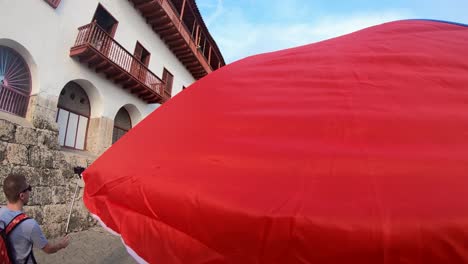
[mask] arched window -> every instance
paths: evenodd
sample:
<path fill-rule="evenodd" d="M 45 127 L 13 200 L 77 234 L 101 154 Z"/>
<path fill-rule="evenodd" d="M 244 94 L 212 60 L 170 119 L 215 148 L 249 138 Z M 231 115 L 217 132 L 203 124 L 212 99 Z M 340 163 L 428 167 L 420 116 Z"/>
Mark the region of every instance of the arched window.
<path fill-rule="evenodd" d="M 62 146 L 75 149 L 85 150 L 87 130 L 90 116 L 90 103 L 87 95 L 81 86 L 74 82 L 70 82 L 65 85 L 60 94 L 58 104 L 57 121 L 59 128 L 59 144 Z"/>
<path fill-rule="evenodd" d="M 123 107 L 118 111 L 114 120 L 114 125 L 112 142 L 113 144 L 117 141 L 131 129 L 132 127 L 130 116 L 127 110 Z"/>
<path fill-rule="evenodd" d="M 29 68 L 27 64 L 19 53 L 8 47 L 0 46 L 0 110 L 20 116 L 25 117 L 29 101 L 29 97 L 31 92 L 31 76 Z"/>

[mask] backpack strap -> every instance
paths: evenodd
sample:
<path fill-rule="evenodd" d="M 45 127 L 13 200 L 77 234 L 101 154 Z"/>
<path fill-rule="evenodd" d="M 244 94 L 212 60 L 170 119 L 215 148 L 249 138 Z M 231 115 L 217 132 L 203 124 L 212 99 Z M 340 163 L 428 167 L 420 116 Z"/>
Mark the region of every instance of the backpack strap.
<path fill-rule="evenodd" d="M 12 219 L 8 225 L 7 225 L 5 229 L 6 231 L 6 235 L 7 235 L 17 226 L 23 221 L 30 218 L 25 214 L 23 213 L 20 213 Z"/>
<path fill-rule="evenodd" d="M 24 264 L 28 263 L 28 261 L 30 258 L 33 264 L 37 264 L 37 262 L 34 256 L 33 249 L 33 247 L 31 247 L 31 251 L 30 252 L 26 258 L 24 263 L 26 263 Z"/>

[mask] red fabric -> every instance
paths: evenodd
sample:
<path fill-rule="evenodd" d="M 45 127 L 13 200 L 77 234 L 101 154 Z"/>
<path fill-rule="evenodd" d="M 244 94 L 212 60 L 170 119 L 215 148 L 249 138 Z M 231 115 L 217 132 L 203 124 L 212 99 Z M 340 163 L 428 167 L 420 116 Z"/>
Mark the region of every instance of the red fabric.
<path fill-rule="evenodd" d="M 149 263 L 243 263 L 354 263 L 358 264 L 393 263 L 468 263 L 468 27 L 432 21 L 407 20 L 384 24 L 323 42 L 247 58 L 229 65 L 202 79 L 159 108 L 112 147 L 84 172 L 85 186 L 84 202 L 91 212 L 97 215 L 112 229 L 121 234 L 126 243 Z"/>

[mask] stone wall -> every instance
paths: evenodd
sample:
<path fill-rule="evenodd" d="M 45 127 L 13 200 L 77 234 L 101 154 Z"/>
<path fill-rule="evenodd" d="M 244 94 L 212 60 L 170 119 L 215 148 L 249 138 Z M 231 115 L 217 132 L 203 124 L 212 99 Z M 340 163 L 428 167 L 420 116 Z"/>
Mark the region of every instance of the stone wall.
<path fill-rule="evenodd" d="M 79 181 L 73 171 L 73 167 L 78 166 L 87 167 L 96 157 L 89 154 L 62 150 L 58 144 L 58 132 L 55 125 L 42 125 L 53 123 L 48 120 L 32 127 L 25 126 L 0 118 L 0 186 L 6 176 L 12 174 L 21 174 L 25 175 L 33 188 L 29 204 L 25 208 L 26 213 L 37 220 L 47 237 L 60 236 L 64 234 L 71 201 L 76 185 Z M 71 231 L 83 230 L 95 225 L 96 221 L 90 216 L 82 201 L 83 187 L 76 199 L 69 227 Z M 0 196 L 0 204 L 5 205 L 6 201 L 2 190 Z"/>

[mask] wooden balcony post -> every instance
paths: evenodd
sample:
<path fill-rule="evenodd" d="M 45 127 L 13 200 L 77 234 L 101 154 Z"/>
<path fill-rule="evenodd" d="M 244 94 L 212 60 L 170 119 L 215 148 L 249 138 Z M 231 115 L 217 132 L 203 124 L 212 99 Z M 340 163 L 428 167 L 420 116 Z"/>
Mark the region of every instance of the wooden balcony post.
<path fill-rule="evenodd" d="M 199 26 L 197 23 L 196 32 L 195 40 L 195 44 L 198 48 L 199 44 L 199 40 L 200 42 L 199 35 Z"/>
<path fill-rule="evenodd" d="M 210 66 L 211 68 L 211 55 L 212 47 L 210 44 L 209 48 L 208 57 L 208 63 Z"/>
<path fill-rule="evenodd" d="M 183 17 L 185 8 L 186 0 L 183 0 L 182 6 L 180 14 L 180 18 L 178 19 L 183 20 Z"/>

